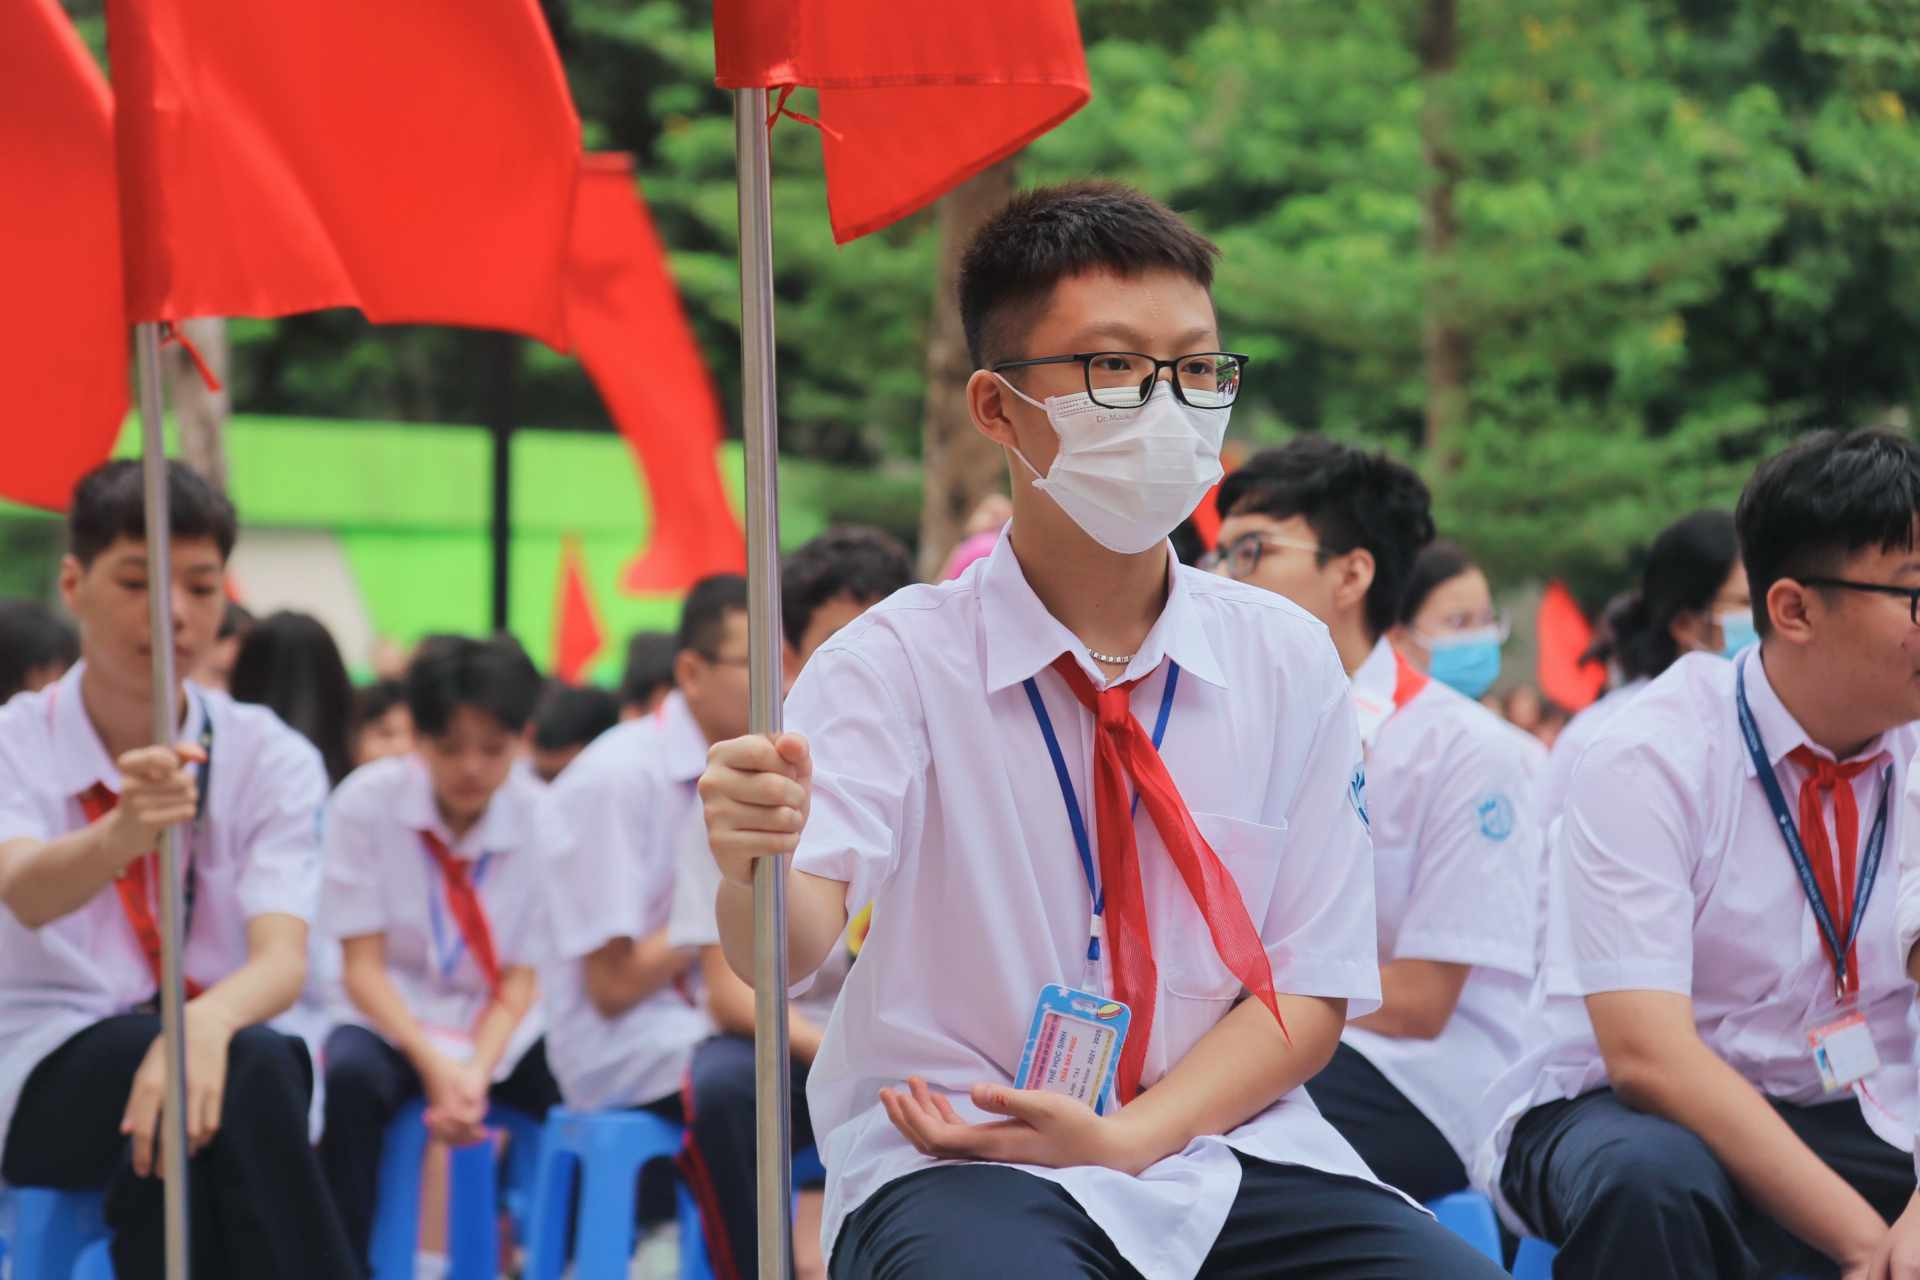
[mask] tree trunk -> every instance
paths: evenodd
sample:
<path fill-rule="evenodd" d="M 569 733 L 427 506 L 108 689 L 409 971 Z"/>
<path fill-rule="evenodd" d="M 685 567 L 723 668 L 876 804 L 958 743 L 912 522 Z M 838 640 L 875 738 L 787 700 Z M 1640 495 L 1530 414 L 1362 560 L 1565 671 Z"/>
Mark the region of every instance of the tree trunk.
<path fill-rule="evenodd" d="M 1422 248 L 1427 277 L 1422 343 L 1427 385 L 1424 444 L 1430 468 L 1438 476 L 1451 471 L 1460 463 L 1460 433 L 1468 408 L 1468 376 L 1471 351 L 1469 335 L 1461 328 L 1457 300 L 1458 263 L 1453 259 L 1459 230 L 1453 198 L 1462 162 L 1453 147 L 1449 81 L 1457 62 L 1459 43 L 1457 0 L 1425 0 L 1417 43 L 1426 97 L 1421 116 L 1423 155 L 1430 182 L 1423 196 Z"/>
<path fill-rule="evenodd" d="M 223 387 L 218 392 L 209 388 L 184 348 L 176 343 L 165 350 L 169 400 L 178 427 L 181 458 L 224 493 L 228 487 L 227 463 L 224 445 L 224 428 L 230 412 L 229 380 L 230 358 L 225 319 L 200 318 L 183 321 L 177 326 L 194 345 Z"/>
<path fill-rule="evenodd" d="M 972 370 L 956 299 L 961 254 L 977 229 L 1013 195 L 1015 183 L 1012 158 L 989 168 L 941 199 L 936 210 L 940 247 L 936 296 L 928 338 L 926 406 L 923 431 L 923 505 L 920 535 L 920 572 L 931 581 L 962 536 L 968 515 L 982 498 L 1001 489 L 1006 467 L 1001 449 L 973 428 L 964 391 Z"/>

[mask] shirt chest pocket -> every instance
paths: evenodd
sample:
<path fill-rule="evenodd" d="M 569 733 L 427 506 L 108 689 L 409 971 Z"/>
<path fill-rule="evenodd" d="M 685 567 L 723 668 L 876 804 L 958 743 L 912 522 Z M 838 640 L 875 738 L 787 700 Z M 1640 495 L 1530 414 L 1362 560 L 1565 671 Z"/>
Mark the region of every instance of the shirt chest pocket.
<path fill-rule="evenodd" d="M 1221 958 L 1209 923 L 1169 859 L 1158 879 L 1162 892 L 1157 922 L 1165 926 L 1156 932 L 1156 958 L 1165 991 L 1176 999 L 1230 1001 L 1240 994 L 1241 983 Z M 1194 813 L 1195 824 L 1234 883 L 1257 936 L 1261 929 L 1274 893 L 1286 834 L 1285 825 L 1271 826 L 1219 814 Z"/>

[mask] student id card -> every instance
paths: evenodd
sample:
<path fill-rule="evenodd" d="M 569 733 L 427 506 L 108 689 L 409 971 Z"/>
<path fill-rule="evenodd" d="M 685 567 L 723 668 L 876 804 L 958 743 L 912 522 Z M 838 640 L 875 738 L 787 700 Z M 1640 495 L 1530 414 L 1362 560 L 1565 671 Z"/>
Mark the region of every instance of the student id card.
<path fill-rule="evenodd" d="M 1808 1040 L 1826 1092 L 1839 1092 L 1877 1071 L 1881 1063 L 1864 1015 L 1857 1011 L 1808 1032 Z"/>
<path fill-rule="evenodd" d="M 1131 1012 L 1125 1004 L 1053 983 L 1042 990 L 1035 1009 L 1016 1080 L 1016 1087 L 1062 1094 L 1084 1103 L 1098 1113 L 1103 1112 L 1130 1024 Z"/>

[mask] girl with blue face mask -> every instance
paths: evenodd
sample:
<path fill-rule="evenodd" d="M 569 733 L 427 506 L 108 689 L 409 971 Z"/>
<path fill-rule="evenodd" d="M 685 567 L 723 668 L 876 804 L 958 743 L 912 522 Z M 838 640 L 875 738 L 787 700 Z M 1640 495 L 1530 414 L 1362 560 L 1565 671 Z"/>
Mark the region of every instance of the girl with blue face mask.
<path fill-rule="evenodd" d="M 1504 615 L 1494 607 L 1488 577 L 1458 545 L 1442 540 L 1430 544 L 1416 557 L 1392 640 L 1411 665 L 1470 698 L 1479 699 L 1493 687 L 1501 671 L 1501 651 L 1510 629 Z"/>

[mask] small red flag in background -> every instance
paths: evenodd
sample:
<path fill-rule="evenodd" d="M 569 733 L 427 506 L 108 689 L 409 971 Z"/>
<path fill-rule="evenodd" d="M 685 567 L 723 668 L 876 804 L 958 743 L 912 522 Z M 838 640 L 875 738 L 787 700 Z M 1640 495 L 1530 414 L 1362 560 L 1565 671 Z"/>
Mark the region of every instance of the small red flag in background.
<path fill-rule="evenodd" d="M 723 434 L 722 409 L 667 266 L 665 251 L 634 182 L 631 158 L 623 155 L 590 155 L 583 161 L 568 272 L 566 323 L 579 357 L 635 457 L 651 497 L 651 536 L 647 550 L 626 568 L 621 586 L 633 593 L 681 591 L 708 574 L 744 568 L 745 539 L 730 510 L 715 456 Z"/>
<path fill-rule="evenodd" d="M 817 87 L 830 210 L 836 240 L 843 243 L 903 218 L 1062 122 L 1090 100 L 1091 90 L 1072 0 L 715 0 L 716 80 L 723 89 Z"/>
<path fill-rule="evenodd" d="M 1593 642 L 1593 627 L 1563 583 L 1556 581 L 1549 584 L 1537 609 L 1538 681 L 1544 695 L 1570 712 L 1581 710 L 1596 700 L 1605 686 L 1607 674 L 1602 663 L 1581 663 L 1580 658 Z"/>
<path fill-rule="evenodd" d="M 569 683 L 578 683 L 604 645 L 605 633 L 591 590 L 578 540 L 570 536 L 563 540 L 559 593 L 556 611 L 553 666 L 559 678 Z"/>
<path fill-rule="evenodd" d="M 518 332 L 564 347 L 562 281 L 576 181 L 580 126 L 537 0 L 247 0 L 108 0 L 109 35 L 119 124 L 118 149 L 128 316 L 134 323 L 202 316 L 275 316 L 332 307 L 355 307 L 376 323 L 446 323 Z"/>
<path fill-rule="evenodd" d="M 8 456 L 0 471 L 0 497 L 56 510 L 65 508 L 77 478 L 107 457 L 126 417 L 129 401 L 128 346 L 120 265 L 120 223 L 115 191 L 112 98 L 105 80 L 56 0 L 5 0 L 0 9 L 0 176 L 0 279 L 6 282 L 7 305 L 0 309 L 0 368 L 7 398 Z"/>

